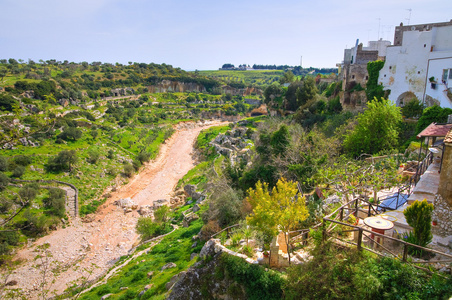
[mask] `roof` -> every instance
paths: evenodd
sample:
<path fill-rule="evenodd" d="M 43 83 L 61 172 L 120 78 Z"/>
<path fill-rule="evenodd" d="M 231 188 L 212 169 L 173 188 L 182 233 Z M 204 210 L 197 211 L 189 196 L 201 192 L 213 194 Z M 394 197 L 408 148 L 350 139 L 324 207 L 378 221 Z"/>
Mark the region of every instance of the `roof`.
<path fill-rule="evenodd" d="M 430 125 L 417 135 L 417 138 L 426 137 L 443 137 L 447 135 L 448 133 L 452 128 L 452 124 L 444 124 L 431 123 Z"/>
<path fill-rule="evenodd" d="M 447 134 L 444 140 L 445 143 L 452 143 L 452 128 Z"/>

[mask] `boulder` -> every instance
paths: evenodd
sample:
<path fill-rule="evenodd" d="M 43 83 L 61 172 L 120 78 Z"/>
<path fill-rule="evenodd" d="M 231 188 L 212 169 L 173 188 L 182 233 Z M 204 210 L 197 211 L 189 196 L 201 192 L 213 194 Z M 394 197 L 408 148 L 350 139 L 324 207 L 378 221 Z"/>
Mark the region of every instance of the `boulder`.
<path fill-rule="evenodd" d="M 183 220 L 183 227 L 189 227 L 190 223 L 195 220 L 200 218 L 199 217 L 197 214 L 191 213 L 187 215 L 186 215 Z"/>
<path fill-rule="evenodd" d="M 168 263 L 162 267 L 161 271 L 164 271 L 166 269 L 178 267 L 177 266 L 175 263 L 171 262 L 169 263 Z"/>
<path fill-rule="evenodd" d="M 137 212 L 142 216 L 146 217 L 150 217 L 153 216 L 153 207 L 149 205 L 143 205 L 142 207 L 141 205 Z"/>
<path fill-rule="evenodd" d="M 196 212 L 200 210 L 200 206 L 199 208 L 198 204 L 195 204 L 192 209 L 193 212 Z"/>
<path fill-rule="evenodd" d="M 122 208 L 126 211 L 130 211 L 138 208 L 138 205 L 130 198 L 124 198 L 122 199 L 116 200 L 114 204 L 121 207 Z"/>

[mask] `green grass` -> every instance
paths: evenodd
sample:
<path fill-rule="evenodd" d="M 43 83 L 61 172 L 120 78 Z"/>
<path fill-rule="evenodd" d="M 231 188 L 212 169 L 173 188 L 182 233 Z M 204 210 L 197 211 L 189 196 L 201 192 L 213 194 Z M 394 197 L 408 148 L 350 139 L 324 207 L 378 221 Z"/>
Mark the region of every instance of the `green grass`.
<path fill-rule="evenodd" d="M 140 291 L 142 291 L 146 285 L 153 284 L 153 287 L 144 294 L 140 299 L 164 299 L 167 292 L 165 285 L 173 276 L 193 265 L 197 259 L 190 260 L 190 254 L 199 252 L 204 244 L 198 242 L 198 246 L 194 248 L 191 247 L 194 242 L 190 239 L 198 233 L 202 226 L 202 221 L 199 219 L 191 223 L 188 228 L 180 228 L 166 237 L 149 252 L 140 256 L 133 260 L 117 274 L 111 277 L 106 284 L 100 286 L 81 296 L 80 299 L 99 299 L 103 295 L 110 293 L 114 294 L 108 299 L 136 299 Z M 176 263 L 177 267 L 161 271 L 162 266 L 170 262 Z M 147 273 L 154 270 L 154 274 L 151 279 L 147 278 Z M 128 290 L 121 290 L 121 287 L 128 287 Z"/>

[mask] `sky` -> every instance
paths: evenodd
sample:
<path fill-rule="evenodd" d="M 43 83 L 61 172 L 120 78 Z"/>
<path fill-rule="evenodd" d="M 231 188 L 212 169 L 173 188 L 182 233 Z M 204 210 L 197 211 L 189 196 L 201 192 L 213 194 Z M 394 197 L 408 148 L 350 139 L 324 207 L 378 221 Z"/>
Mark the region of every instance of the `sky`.
<path fill-rule="evenodd" d="M 452 17 L 452 0 L 382 0 L 378 1 L 356 0 L 258 0 L 160 0 L 0 0 L 0 58 L 31 59 L 35 61 L 52 59 L 79 62 L 85 61 L 90 62 L 96 61 L 125 64 L 129 62 L 164 63 L 187 70 L 216 70 L 225 63 L 242 64 L 301 65 L 305 67 L 334 67 L 343 60 L 343 49 L 354 46 L 357 38 L 366 46 L 368 41 L 382 38 L 393 42 L 394 28 L 402 22 L 406 25 L 450 21 Z"/>

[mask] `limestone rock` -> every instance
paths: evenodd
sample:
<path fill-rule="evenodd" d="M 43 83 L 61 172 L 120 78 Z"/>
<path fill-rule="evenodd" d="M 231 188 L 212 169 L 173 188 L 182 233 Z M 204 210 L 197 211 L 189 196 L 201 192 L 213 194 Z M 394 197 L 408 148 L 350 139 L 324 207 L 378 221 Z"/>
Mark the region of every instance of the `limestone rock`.
<path fill-rule="evenodd" d="M 122 208 L 126 211 L 129 211 L 134 210 L 138 208 L 138 205 L 130 198 L 126 198 L 122 199 L 116 200 L 114 204 Z"/>
<path fill-rule="evenodd" d="M 171 262 L 169 263 L 168 263 L 162 267 L 161 271 L 164 271 L 166 269 L 178 267 L 177 266 L 175 263 Z"/>

